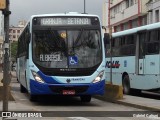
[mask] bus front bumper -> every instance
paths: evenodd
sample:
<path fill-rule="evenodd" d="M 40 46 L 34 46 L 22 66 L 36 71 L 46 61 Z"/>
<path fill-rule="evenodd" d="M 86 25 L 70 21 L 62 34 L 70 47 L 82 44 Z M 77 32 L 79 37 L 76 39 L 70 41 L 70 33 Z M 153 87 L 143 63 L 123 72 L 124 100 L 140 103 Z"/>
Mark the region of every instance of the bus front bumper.
<path fill-rule="evenodd" d="M 74 96 L 83 95 L 103 95 L 105 90 L 105 80 L 103 80 L 97 83 L 83 84 L 52 84 L 40 83 L 34 80 L 30 80 L 30 91 L 31 93 L 29 94 L 38 95 L 76 95 Z"/>

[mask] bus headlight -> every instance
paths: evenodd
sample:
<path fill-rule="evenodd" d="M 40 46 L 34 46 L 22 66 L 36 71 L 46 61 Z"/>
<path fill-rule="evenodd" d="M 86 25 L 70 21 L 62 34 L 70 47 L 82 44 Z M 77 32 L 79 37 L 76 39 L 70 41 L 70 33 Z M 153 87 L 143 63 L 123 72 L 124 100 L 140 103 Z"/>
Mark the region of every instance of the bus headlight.
<path fill-rule="evenodd" d="M 104 71 L 101 71 L 98 75 L 92 82 L 93 83 L 95 83 L 100 82 L 104 74 Z"/>
<path fill-rule="evenodd" d="M 34 78 L 37 82 L 44 83 L 43 79 L 38 75 L 39 74 L 34 71 L 32 69 L 31 71 Z"/>

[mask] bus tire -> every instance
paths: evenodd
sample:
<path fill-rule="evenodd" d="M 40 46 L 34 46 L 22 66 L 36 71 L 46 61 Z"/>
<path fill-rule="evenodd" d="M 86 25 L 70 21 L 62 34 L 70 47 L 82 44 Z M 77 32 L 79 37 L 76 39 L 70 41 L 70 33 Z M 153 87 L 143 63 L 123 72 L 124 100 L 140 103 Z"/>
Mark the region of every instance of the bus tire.
<path fill-rule="evenodd" d="M 82 102 L 90 102 L 91 100 L 91 95 L 82 95 L 81 97 L 80 95 L 81 101 Z"/>
<path fill-rule="evenodd" d="M 29 97 L 30 101 L 35 102 L 37 101 L 37 95 L 35 95 L 29 94 Z"/>
<path fill-rule="evenodd" d="M 131 91 L 130 87 L 130 83 L 129 76 L 127 75 L 125 75 L 122 82 L 123 89 L 123 93 L 126 94 L 130 94 L 130 89 Z"/>
<path fill-rule="evenodd" d="M 20 85 L 20 92 L 22 93 L 26 93 L 27 91 L 25 87 L 21 84 Z"/>
<path fill-rule="evenodd" d="M 131 94 L 136 95 L 140 95 L 141 94 L 141 90 L 137 89 L 131 89 Z"/>

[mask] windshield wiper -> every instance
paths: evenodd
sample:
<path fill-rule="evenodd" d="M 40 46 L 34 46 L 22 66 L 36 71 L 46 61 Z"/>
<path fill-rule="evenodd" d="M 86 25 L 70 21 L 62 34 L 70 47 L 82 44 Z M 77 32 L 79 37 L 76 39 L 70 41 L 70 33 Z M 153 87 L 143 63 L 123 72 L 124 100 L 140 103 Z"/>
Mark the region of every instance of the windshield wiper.
<path fill-rule="evenodd" d="M 78 43 L 80 39 L 82 34 L 83 34 L 84 30 L 85 29 L 81 29 L 81 30 L 78 35 L 76 40 L 75 41 L 74 46 Z"/>
<path fill-rule="evenodd" d="M 82 29 L 80 31 L 77 36 L 76 40 L 74 40 L 74 38 L 72 38 L 73 39 L 73 42 L 72 42 L 72 48 L 71 51 L 69 53 L 70 56 L 72 56 L 75 55 L 75 48 L 78 47 L 78 45 L 77 45 L 79 43 L 79 41 L 83 33 L 84 30 Z M 80 46 L 80 45 L 79 46 Z"/>

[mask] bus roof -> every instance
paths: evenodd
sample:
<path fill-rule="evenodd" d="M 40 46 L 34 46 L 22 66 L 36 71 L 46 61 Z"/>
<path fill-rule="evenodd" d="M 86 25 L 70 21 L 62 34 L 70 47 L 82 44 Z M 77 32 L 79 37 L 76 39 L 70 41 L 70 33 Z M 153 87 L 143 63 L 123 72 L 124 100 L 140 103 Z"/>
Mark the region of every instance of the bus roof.
<path fill-rule="evenodd" d="M 43 14 L 33 15 L 32 14 L 31 19 L 35 17 L 44 17 L 49 16 L 47 17 L 52 16 L 81 16 L 94 17 L 98 17 L 99 19 L 99 16 L 91 14 L 83 14 L 75 12 L 71 12 L 67 13 L 63 13 L 51 14 Z"/>
<path fill-rule="evenodd" d="M 125 35 L 127 35 L 135 33 L 142 31 L 155 29 L 160 28 L 160 22 L 156 23 L 155 23 L 143 26 L 134 28 L 132 29 L 122 31 L 114 33 L 112 33 L 112 36 L 113 38 Z"/>

